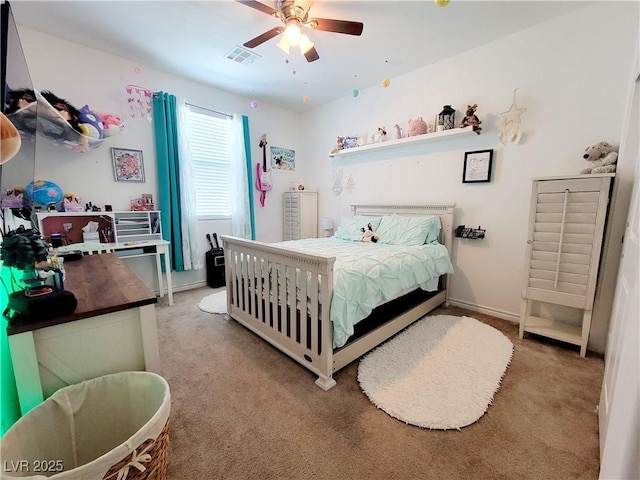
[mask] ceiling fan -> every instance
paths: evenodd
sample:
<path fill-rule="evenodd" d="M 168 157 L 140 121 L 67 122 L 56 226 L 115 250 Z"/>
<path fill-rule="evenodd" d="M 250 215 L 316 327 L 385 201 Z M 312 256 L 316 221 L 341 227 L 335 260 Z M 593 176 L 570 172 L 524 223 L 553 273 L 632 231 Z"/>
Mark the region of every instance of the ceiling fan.
<path fill-rule="evenodd" d="M 363 30 L 363 23 L 350 21 L 319 18 L 309 18 L 310 8 L 304 8 L 295 4 L 295 0 L 277 0 L 275 9 L 258 1 L 250 0 L 237 0 L 238 2 L 272 16 L 281 20 L 285 26 L 278 26 L 242 44 L 248 48 L 254 48 L 284 32 L 283 38 L 276 44 L 288 54 L 291 46 L 298 46 L 308 62 L 317 61 L 319 57 L 314 45 L 302 29 L 303 26 L 316 30 L 360 36 Z"/>

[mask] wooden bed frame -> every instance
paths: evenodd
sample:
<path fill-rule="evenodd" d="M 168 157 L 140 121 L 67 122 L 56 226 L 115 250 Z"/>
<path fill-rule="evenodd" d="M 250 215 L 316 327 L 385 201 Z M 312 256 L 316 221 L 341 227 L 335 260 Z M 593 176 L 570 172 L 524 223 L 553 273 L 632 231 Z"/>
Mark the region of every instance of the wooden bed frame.
<path fill-rule="evenodd" d="M 439 291 L 426 300 L 394 316 L 381 325 L 334 351 L 332 344 L 332 327 L 328 308 L 321 308 L 321 305 L 329 305 L 332 297 L 334 256 L 307 253 L 273 244 L 227 236 L 222 236 L 224 247 L 226 284 L 227 288 L 227 315 L 246 327 L 301 364 L 318 376 L 315 383 L 324 390 L 328 390 L 336 384 L 333 374 L 438 306 L 448 301 L 449 275 L 441 277 Z M 408 215 L 439 215 L 442 226 L 440 241 L 452 252 L 454 204 L 394 205 L 353 204 L 351 208 L 354 215 L 378 216 L 391 214 Z M 295 287 L 296 271 L 298 276 L 310 273 L 311 281 L 309 288 L 305 282 L 300 282 L 299 293 Z M 266 281 L 257 273 L 260 267 L 280 274 L 271 276 L 277 280 Z M 307 321 L 302 321 L 298 305 L 308 305 Z M 256 294 L 264 290 L 263 296 Z"/>

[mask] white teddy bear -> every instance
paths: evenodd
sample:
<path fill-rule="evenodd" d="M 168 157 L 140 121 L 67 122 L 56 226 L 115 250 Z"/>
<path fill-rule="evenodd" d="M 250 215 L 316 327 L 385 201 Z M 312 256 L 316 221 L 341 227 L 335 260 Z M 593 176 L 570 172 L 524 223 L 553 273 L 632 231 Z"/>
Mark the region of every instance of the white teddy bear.
<path fill-rule="evenodd" d="M 589 147 L 585 151 L 583 158 L 591 163 L 589 167 L 582 170 L 580 173 L 583 174 L 611 173 L 616 171 L 616 163 L 618 155 L 613 146 L 606 142 L 602 141 L 597 144 Z"/>

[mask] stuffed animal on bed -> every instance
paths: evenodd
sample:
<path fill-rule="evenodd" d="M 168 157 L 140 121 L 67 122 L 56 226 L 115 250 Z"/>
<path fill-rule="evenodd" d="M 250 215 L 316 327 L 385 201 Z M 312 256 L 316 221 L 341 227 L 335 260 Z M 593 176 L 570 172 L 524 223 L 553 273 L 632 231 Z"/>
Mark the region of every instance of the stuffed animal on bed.
<path fill-rule="evenodd" d="M 375 232 L 373 231 L 371 223 L 369 223 L 366 228 L 364 227 L 361 229 L 363 233 L 362 237 L 360 239 L 361 242 L 371 242 L 376 243 L 379 239 L 379 235 Z"/>

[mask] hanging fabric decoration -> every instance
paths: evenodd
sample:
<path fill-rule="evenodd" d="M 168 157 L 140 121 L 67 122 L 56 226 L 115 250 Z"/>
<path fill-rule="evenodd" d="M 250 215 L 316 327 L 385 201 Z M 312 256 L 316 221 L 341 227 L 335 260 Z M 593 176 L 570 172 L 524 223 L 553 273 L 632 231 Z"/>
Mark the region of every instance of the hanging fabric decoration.
<path fill-rule="evenodd" d="M 516 97 L 517 87 L 513 94 L 513 101 L 509 110 L 501 113 L 498 121 L 499 139 L 502 144 L 513 143 L 519 143 L 522 135 L 521 124 L 521 116 L 526 110 L 526 108 L 521 108 L 516 105 Z"/>
<path fill-rule="evenodd" d="M 346 183 L 347 192 L 352 193 L 355 191 L 355 182 L 350 173 L 349 178 Z"/>
<path fill-rule="evenodd" d="M 342 179 L 343 173 L 342 169 L 337 171 L 333 171 L 333 176 L 334 182 L 332 188 L 332 192 L 333 192 L 335 196 L 340 196 L 343 190 Z"/>
<path fill-rule="evenodd" d="M 151 121 L 152 103 L 152 98 L 153 92 L 146 88 L 130 84 L 125 87 L 127 98 L 127 102 L 129 109 L 129 117 L 136 119 L 143 119 Z"/>

